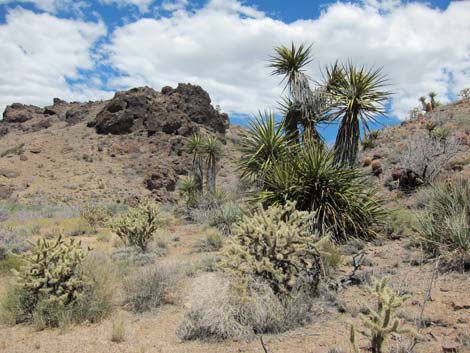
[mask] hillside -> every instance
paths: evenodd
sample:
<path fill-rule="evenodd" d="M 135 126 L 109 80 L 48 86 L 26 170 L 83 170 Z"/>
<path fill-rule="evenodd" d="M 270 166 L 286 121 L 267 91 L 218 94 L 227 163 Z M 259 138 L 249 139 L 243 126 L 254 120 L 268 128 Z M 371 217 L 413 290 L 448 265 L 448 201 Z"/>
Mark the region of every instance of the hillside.
<path fill-rule="evenodd" d="M 178 197 L 176 185 L 180 176 L 187 175 L 192 161 L 186 151 L 187 139 L 195 130 L 217 135 L 224 143 L 224 151 L 235 151 L 233 141 L 237 128 L 229 128 L 228 115 L 219 113 L 211 106 L 209 95 L 198 86 L 181 84 L 175 89 L 166 86 L 160 93 L 146 87 L 116 93 L 112 100 L 83 103 L 67 103 L 55 97 L 53 105 L 42 108 L 17 104 L 7 107 L 0 125 L 1 134 L 0 143 L 0 197 L 30 203 L 73 203 L 89 201 L 120 201 L 153 193 L 154 197 L 162 201 L 173 200 Z M 219 183 L 232 184 L 233 164 L 236 153 L 223 153 Z"/>
<path fill-rule="evenodd" d="M 224 247 L 230 244 L 232 224 L 253 207 L 245 202 L 242 191 L 253 186 L 242 184 L 235 170 L 240 159 L 240 138 L 245 128 L 228 125 L 228 117 L 211 106 L 209 96 L 200 87 L 182 84 L 175 89 L 166 87 L 159 93 L 148 87 L 119 92 L 109 101 L 70 104 L 56 98 L 53 105 L 43 108 L 15 104 L 7 108 L 0 126 L 0 178 L 1 214 L 0 259 L 0 294 L 4 295 L 13 279 L 10 269 L 20 269 L 20 254 L 29 254 L 32 250 L 25 240 L 56 239 L 58 234 L 80 242 L 80 248 L 89 250 L 92 273 L 105 283 L 102 295 L 110 298 L 110 307 L 102 317 L 76 322 L 64 312 L 54 328 L 40 315 L 22 321 L 0 314 L 0 351 L 8 353 L 38 352 L 83 353 L 123 352 L 128 353 L 215 353 L 226 352 L 267 353 L 350 353 L 350 325 L 356 326 L 360 351 L 369 351 L 369 340 L 361 327 L 361 315 L 368 315 L 375 300 L 366 289 L 377 278 L 386 278 L 396 293 L 411 296 L 395 313 L 400 322 L 420 332 L 415 344 L 406 332 L 390 334 L 388 353 L 463 353 L 470 352 L 470 283 L 467 271 L 470 259 L 463 259 L 458 270 L 441 267 L 445 257 L 434 258 L 424 251 L 415 231 L 424 206 L 424 197 L 432 190 L 427 181 L 430 171 L 437 168 L 440 172 L 433 182 L 456 176 L 470 177 L 470 99 L 461 100 L 418 115 L 396 126 L 384 128 L 364 144 L 359 156 L 360 170 L 378 191 L 389 214 L 375 239 L 351 238 L 325 249 L 331 252 L 323 279 L 316 298 L 309 303 L 295 302 L 289 314 L 301 323 L 281 330 L 261 334 L 255 330 L 246 337 L 221 337 L 227 331 L 241 329 L 229 320 L 231 315 L 245 318 L 257 313 L 258 324 L 269 326 L 281 316 L 278 302 L 270 302 L 269 294 L 240 302 L 252 304 L 247 312 L 231 312 L 238 303 L 235 295 L 224 296 L 230 283 L 226 281 L 214 292 L 210 291 L 216 280 Z M 178 193 L 178 186 L 192 168 L 192 157 L 186 152 L 189 136 L 197 130 L 222 141 L 222 156 L 218 164 L 217 185 L 223 196 L 199 200 L 195 207 Z M 93 223 L 94 213 L 107 212 L 112 219 L 118 217 L 143 196 L 151 196 L 161 204 L 160 221 L 147 250 L 140 252 L 122 240 L 110 220 Z M 197 298 L 202 298 L 210 314 L 201 319 L 197 314 Z M 445 139 L 445 152 L 435 148 L 436 134 Z M 196 330 L 196 338 L 187 339 L 182 332 L 183 322 L 188 330 Z M 89 305 L 99 313 L 101 302 L 90 300 Z M 218 323 L 221 332 L 210 330 Z M 194 322 L 202 327 L 201 332 L 193 327 Z M 428 158 L 423 168 L 423 156 Z"/>

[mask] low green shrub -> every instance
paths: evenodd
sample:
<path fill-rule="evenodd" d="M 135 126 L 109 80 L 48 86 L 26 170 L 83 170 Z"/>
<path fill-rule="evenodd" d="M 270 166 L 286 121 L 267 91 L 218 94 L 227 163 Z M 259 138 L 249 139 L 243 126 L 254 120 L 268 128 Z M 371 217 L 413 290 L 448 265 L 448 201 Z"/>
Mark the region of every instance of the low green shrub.
<path fill-rule="evenodd" d="M 89 204 L 82 207 L 80 211 L 80 215 L 95 231 L 97 227 L 101 227 L 105 225 L 109 220 L 112 215 L 111 211 L 106 207 L 98 205 L 93 205 Z"/>
<path fill-rule="evenodd" d="M 51 242 L 40 238 L 32 250 L 32 255 L 24 257 L 24 266 L 15 272 L 16 281 L 7 291 L 0 303 L 1 319 L 10 324 L 25 322 L 32 322 L 39 329 L 50 326 L 60 326 L 64 323 L 71 320 L 78 322 L 87 320 L 93 322 L 98 321 L 105 316 L 111 309 L 110 292 L 105 295 L 107 286 L 104 282 L 103 268 L 95 265 L 86 266 L 86 260 L 87 252 L 81 249 L 80 244 L 73 241 L 66 242 L 60 237 Z"/>
<path fill-rule="evenodd" d="M 223 236 L 221 235 L 219 231 L 213 230 L 208 230 L 203 239 L 200 240 L 196 245 L 196 249 L 201 252 L 209 252 L 216 251 L 220 250 L 223 246 L 224 242 Z"/>
<path fill-rule="evenodd" d="M 210 225 L 216 227 L 225 235 L 231 234 L 232 230 L 232 225 L 239 221 L 242 216 L 242 212 L 240 207 L 236 202 L 229 201 L 212 210 L 209 214 L 208 220 Z"/>
<path fill-rule="evenodd" d="M 322 271 L 319 247 L 327 238 L 320 239 L 311 233 L 311 216 L 309 212 L 295 210 L 295 202 L 288 202 L 283 206 L 272 206 L 265 210 L 260 208 L 251 216 L 244 216 L 241 222 L 234 227 L 233 234 L 224 253 L 224 258 L 222 262 L 222 269 L 230 274 L 241 282 L 245 284 L 252 279 L 261 279 L 267 282 L 276 294 L 288 294 L 302 284 L 309 282 L 311 292 L 315 292 L 320 280 Z"/>
<path fill-rule="evenodd" d="M 134 246 L 139 248 L 144 252 L 146 251 L 149 244 L 153 238 L 156 231 L 161 225 L 160 213 L 159 206 L 155 203 L 149 200 L 146 200 L 141 202 L 138 206 L 130 209 L 127 214 L 121 216 L 112 223 L 112 228 L 126 246 Z"/>

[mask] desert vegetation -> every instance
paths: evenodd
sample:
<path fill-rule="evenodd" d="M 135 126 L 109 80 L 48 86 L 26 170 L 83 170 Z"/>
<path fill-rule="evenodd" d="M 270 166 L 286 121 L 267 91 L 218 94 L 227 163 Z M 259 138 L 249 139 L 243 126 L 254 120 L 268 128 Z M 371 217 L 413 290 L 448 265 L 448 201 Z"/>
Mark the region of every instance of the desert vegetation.
<path fill-rule="evenodd" d="M 35 205 L 33 198 L 0 202 L 0 350 L 14 351 L 11 344 L 2 342 L 11 334 L 42 338 L 38 349 L 18 338 L 19 350 L 61 351 L 50 344 L 58 334 L 66 345 L 77 335 L 86 349 L 138 352 L 223 352 L 227 351 L 304 353 L 321 349 L 325 352 L 421 353 L 434 351 L 461 352 L 470 349 L 468 283 L 470 256 L 470 229 L 469 134 L 470 104 L 465 89 L 457 102 L 444 106 L 431 91 L 401 124 L 377 130 L 377 121 L 384 118 L 391 88 L 381 69 L 363 66 L 350 61 L 336 61 L 322 70 L 323 76 L 312 79 L 306 72 L 314 47 L 294 44 L 274 48 L 268 64 L 286 90 L 278 111 L 261 111 L 243 128 L 218 129 L 200 124 L 183 126 L 166 137 L 161 131 L 121 132 L 115 136 L 102 135 L 95 149 L 78 154 L 76 163 L 106 165 L 109 179 L 121 178 L 114 167 L 125 161 L 128 180 L 138 178 L 142 165 L 152 164 L 154 169 L 138 180 L 150 190 L 106 200 L 79 198 L 75 203 L 59 201 Z M 35 158 L 41 153 L 19 140 L 4 150 L 0 159 Z M 337 125 L 339 134 L 330 146 L 320 132 L 325 125 Z M 75 129 L 85 129 L 79 140 L 86 139 L 93 124 L 83 123 Z M 139 151 L 151 151 L 158 163 L 151 164 L 149 155 L 140 161 Z M 95 187 L 98 195 L 110 184 L 103 178 Z M 117 107 L 109 103 L 100 103 L 109 114 Z M 36 170 L 47 170 L 47 159 L 42 159 Z M 158 140 L 166 138 L 165 146 L 157 148 Z"/>

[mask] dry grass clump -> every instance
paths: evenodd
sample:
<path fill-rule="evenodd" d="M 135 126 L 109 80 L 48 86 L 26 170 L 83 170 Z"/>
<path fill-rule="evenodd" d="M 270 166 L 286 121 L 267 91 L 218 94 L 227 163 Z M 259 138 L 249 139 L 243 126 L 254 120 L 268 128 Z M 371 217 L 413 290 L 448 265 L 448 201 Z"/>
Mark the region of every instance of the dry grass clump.
<path fill-rule="evenodd" d="M 232 286 L 231 281 L 219 274 L 211 273 L 196 278 L 189 298 L 189 308 L 178 330 L 179 337 L 184 340 L 200 339 L 205 340 L 221 340 L 234 337 L 249 337 L 255 334 L 268 333 L 279 333 L 311 321 L 311 298 L 307 293 L 299 292 L 282 300 L 278 297 L 268 285 L 262 282 L 254 281 L 246 294 Z"/>
<path fill-rule="evenodd" d="M 224 239 L 220 232 L 216 230 L 208 230 L 203 239 L 200 240 L 195 246 L 197 251 L 202 252 L 211 252 L 220 250 L 223 247 L 224 243 Z"/>
<path fill-rule="evenodd" d="M 140 313 L 154 309 L 170 301 L 169 295 L 172 293 L 181 274 L 179 265 L 171 264 L 163 264 L 156 266 L 141 268 L 130 274 L 124 281 L 125 305 L 133 311 Z"/>
<path fill-rule="evenodd" d="M 435 184 L 432 188 L 427 201 L 423 216 L 419 218 L 419 222 L 418 231 L 424 243 L 426 249 L 434 255 L 444 255 L 452 262 L 466 262 L 470 260 L 470 181 L 463 178 L 457 178 L 452 180 Z"/>

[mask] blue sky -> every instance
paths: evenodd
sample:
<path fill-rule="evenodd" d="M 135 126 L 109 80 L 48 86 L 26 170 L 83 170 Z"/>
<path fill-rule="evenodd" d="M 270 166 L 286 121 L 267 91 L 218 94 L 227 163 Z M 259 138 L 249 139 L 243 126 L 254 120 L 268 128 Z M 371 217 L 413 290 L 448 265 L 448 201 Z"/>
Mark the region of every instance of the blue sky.
<path fill-rule="evenodd" d="M 15 101 L 47 106 L 54 96 L 69 100 L 93 100 L 110 98 L 116 90 L 146 85 L 159 89 L 166 84 L 174 86 L 179 82 L 190 82 L 200 85 L 209 92 L 213 100 L 236 121 L 259 110 L 274 109 L 282 91 L 279 78 L 270 76 L 266 61 L 274 46 L 296 42 L 312 43 L 314 60 L 307 70 L 313 79 L 320 79 L 322 67 L 337 59 L 372 66 L 381 66 L 388 77 L 394 94 L 390 103 L 390 123 L 406 118 L 408 110 L 418 105 L 417 98 L 431 91 L 437 92 L 441 102 L 454 98 L 459 90 L 470 85 L 470 1 L 430 1 L 364 0 L 349 1 L 221 0 L 194 1 L 186 0 L 79 0 L 0 0 L 0 67 L 3 73 L 0 77 L 0 110 Z"/>

